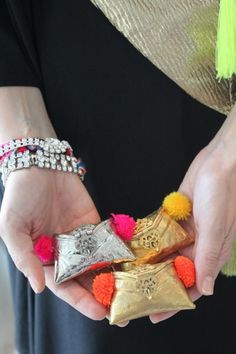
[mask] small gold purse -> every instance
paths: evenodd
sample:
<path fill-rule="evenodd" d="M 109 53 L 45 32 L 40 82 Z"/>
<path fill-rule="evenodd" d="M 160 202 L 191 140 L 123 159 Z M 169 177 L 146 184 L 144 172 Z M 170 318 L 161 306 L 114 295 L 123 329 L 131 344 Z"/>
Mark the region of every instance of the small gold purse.
<path fill-rule="evenodd" d="M 127 244 L 137 259 L 132 262 L 122 264 L 122 270 L 128 271 L 141 264 L 151 263 L 152 264 L 158 262 L 167 256 L 193 243 L 194 241 L 194 235 L 188 233 L 172 218 L 165 212 L 163 208 L 160 208 L 156 211 L 155 211 L 143 219 L 139 219 L 138 218 L 134 235 L 131 240 Z"/>
<path fill-rule="evenodd" d="M 149 315 L 153 313 L 158 313 L 175 310 L 194 309 L 195 305 L 191 300 L 181 280 L 179 279 L 174 266 L 173 261 L 170 260 L 165 262 L 153 265 L 142 265 L 137 267 L 133 270 L 126 272 L 114 272 L 115 282 L 115 291 L 112 300 L 110 310 L 110 324 L 115 324 Z"/>

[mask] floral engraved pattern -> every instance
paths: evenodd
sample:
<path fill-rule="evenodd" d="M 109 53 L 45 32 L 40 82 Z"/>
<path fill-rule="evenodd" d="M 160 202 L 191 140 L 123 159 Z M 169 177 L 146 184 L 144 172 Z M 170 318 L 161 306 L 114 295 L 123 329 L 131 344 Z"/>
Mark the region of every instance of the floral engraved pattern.
<path fill-rule="evenodd" d="M 136 260 L 133 254 L 123 241 L 114 233 L 110 227 L 110 223 L 109 219 L 95 225 L 83 225 L 66 234 L 61 234 L 56 236 L 55 252 L 57 253 L 57 257 L 55 261 L 55 279 L 56 283 L 61 283 L 68 279 L 73 278 L 91 269 L 91 267 L 98 266 L 105 262 L 112 263 L 118 260 Z"/>
<path fill-rule="evenodd" d="M 151 275 L 143 277 L 137 279 L 136 284 L 136 288 L 137 292 L 144 294 L 149 299 L 151 299 L 154 292 L 156 291 L 157 287 L 157 281 L 155 277 Z"/>
<path fill-rule="evenodd" d="M 151 219 L 147 218 L 143 218 L 141 219 L 137 219 L 136 224 L 135 230 L 135 234 L 139 234 L 138 233 L 143 231 L 149 227 L 152 226 L 153 222 Z"/>
<path fill-rule="evenodd" d="M 156 229 L 152 230 L 151 230 L 140 236 L 139 243 L 140 246 L 146 249 L 154 249 L 158 248 L 160 240 L 160 234 L 158 230 Z"/>
<path fill-rule="evenodd" d="M 135 275 L 144 274 L 144 272 L 146 272 L 150 271 L 150 266 L 152 269 L 152 266 L 148 264 L 143 264 L 141 265 L 137 267 L 136 267 L 130 271 L 130 274 Z"/>
<path fill-rule="evenodd" d="M 75 247 L 79 254 L 84 255 L 84 256 L 89 255 L 95 250 L 96 246 L 96 241 L 90 236 L 86 236 L 88 237 L 83 237 L 77 240 L 76 243 Z"/>

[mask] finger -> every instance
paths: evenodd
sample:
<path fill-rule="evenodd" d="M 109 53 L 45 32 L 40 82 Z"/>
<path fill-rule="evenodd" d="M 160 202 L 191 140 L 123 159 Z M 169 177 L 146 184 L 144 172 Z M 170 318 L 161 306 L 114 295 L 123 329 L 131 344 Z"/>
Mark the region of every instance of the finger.
<path fill-rule="evenodd" d="M 184 228 L 187 233 L 195 239 L 196 235 L 194 217 L 192 213 L 187 219 L 188 220 L 179 220 L 178 223 Z M 193 204 L 193 199 L 192 188 L 190 184 L 190 181 L 185 177 L 178 190 L 181 194 L 182 193 L 188 197 L 192 204 Z"/>
<path fill-rule="evenodd" d="M 227 215 L 222 215 L 225 203 L 220 204 L 219 200 L 215 203 L 211 203 L 208 208 L 203 209 L 209 211 L 201 214 L 197 221 L 198 228 L 197 232 L 198 234 L 195 249 L 196 252 L 195 257 L 195 262 L 198 290 L 204 295 L 212 295 L 214 291 L 214 286 L 215 280 L 219 272 L 222 258 L 222 248 L 227 231 L 225 226 L 227 223 Z M 201 204 L 197 207 L 201 208 Z"/>
<path fill-rule="evenodd" d="M 31 286 L 35 293 L 39 293 L 43 291 L 45 287 L 45 280 L 43 268 L 40 261 L 34 252 L 33 245 L 32 241 L 30 236 L 23 233 L 18 233 L 14 230 L 7 230 L 5 234 L 2 237 L 10 255 L 14 263 L 19 270 L 27 277 L 29 281 Z"/>
<path fill-rule="evenodd" d="M 94 206 L 94 208 L 87 211 L 82 214 L 78 215 L 76 213 L 72 214 L 72 220 L 70 224 L 66 226 L 61 227 L 56 233 L 61 233 L 65 232 L 65 230 L 69 232 L 74 229 L 79 227 L 83 225 L 90 224 L 98 224 L 101 220 L 101 219 L 98 212 L 96 208 Z"/>
<path fill-rule="evenodd" d="M 79 220 L 79 224 L 96 224 L 100 222 L 101 220 L 101 219 L 96 208 L 90 210 L 85 214 L 81 216 L 80 216 Z"/>
<path fill-rule="evenodd" d="M 195 255 L 194 249 L 194 245 L 191 245 L 186 247 L 182 249 L 181 249 L 178 251 L 180 256 L 181 255 L 182 255 L 192 260 L 193 262 L 194 258 L 194 253 Z"/>
<path fill-rule="evenodd" d="M 97 302 L 91 293 L 84 288 L 75 280 L 70 280 L 64 283 L 60 284 L 56 284 L 54 280 L 54 268 L 51 266 L 47 266 L 45 267 L 46 286 L 57 296 L 61 299 L 66 302 L 78 311 L 91 319 L 96 320 L 101 320 L 105 318 L 107 311 L 104 306 L 103 306 Z"/>
<path fill-rule="evenodd" d="M 195 236 L 195 227 L 193 215 L 190 215 L 187 220 L 179 220 L 178 223 L 183 227 L 186 232 L 194 238 L 195 238 L 196 234 Z"/>
<path fill-rule="evenodd" d="M 194 260 L 196 268 L 197 284 L 199 291 L 204 295 L 212 295 L 214 290 L 214 285 L 216 277 L 219 271 L 219 260 L 225 235 L 226 235 L 225 225 L 227 224 L 227 216 L 222 214 L 227 204 L 227 193 L 222 193 L 219 195 L 216 191 L 220 181 L 216 180 L 212 181 L 208 176 L 202 176 L 200 186 L 201 193 L 196 194 L 194 198 L 193 212 L 196 237 L 194 248 L 195 258 Z M 191 192 L 191 187 L 188 178 L 185 178 L 180 187 L 180 191 L 190 196 Z"/>
<path fill-rule="evenodd" d="M 122 328 L 127 326 L 129 323 L 129 321 L 124 321 L 124 322 L 117 324 L 117 326 Z M 110 316 L 109 313 L 106 317 L 107 320 L 110 321 Z"/>
<path fill-rule="evenodd" d="M 178 313 L 178 311 L 172 311 L 168 312 L 165 312 L 157 314 L 154 314 L 149 316 L 151 322 L 154 324 L 164 321 Z"/>
<path fill-rule="evenodd" d="M 127 321 L 117 324 L 118 327 L 122 328 L 126 327 L 129 323 L 129 321 Z"/>
<path fill-rule="evenodd" d="M 151 314 L 149 317 L 151 322 L 154 324 L 161 322 L 170 318 L 179 312 L 180 311 L 170 311 L 168 312 L 164 312 L 157 314 Z M 196 287 L 192 288 L 193 289 L 188 290 L 188 293 L 193 302 L 200 298 L 201 294 L 198 291 Z"/>

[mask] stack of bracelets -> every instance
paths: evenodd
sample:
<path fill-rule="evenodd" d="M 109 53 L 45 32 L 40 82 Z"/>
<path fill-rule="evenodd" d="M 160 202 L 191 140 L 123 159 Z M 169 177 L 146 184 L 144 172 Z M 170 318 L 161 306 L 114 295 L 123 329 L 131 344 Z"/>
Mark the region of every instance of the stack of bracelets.
<path fill-rule="evenodd" d="M 83 182 L 86 171 L 85 166 L 81 159 L 73 156 L 73 150 L 67 141 L 60 141 L 55 138 L 47 138 L 45 139 L 33 137 L 21 138 L 14 139 L 0 146 L 0 171 L 2 175 L 2 180 L 4 187 L 11 172 L 20 169 L 29 168 L 33 166 L 55 170 L 74 173 L 78 175 Z"/>

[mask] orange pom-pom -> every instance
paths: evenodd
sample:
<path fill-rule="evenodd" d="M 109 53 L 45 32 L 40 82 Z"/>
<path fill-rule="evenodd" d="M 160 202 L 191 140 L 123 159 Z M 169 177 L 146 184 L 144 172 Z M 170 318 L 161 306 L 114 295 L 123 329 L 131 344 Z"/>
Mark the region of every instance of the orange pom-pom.
<path fill-rule="evenodd" d="M 194 285 L 195 283 L 196 278 L 195 271 L 195 267 L 193 261 L 188 258 L 184 256 L 177 256 L 174 262 L 175 268 L 179 278 L 181 279 L 186 288 L 188 288 Z"/>
<path fill-rule="evenodd" d="M 98 275 L 94 278 L 93 285 L 93 293 L 97 301 L 104 305 L 104 306 L 108 307 L 111 305 L 112 297 L 114 292 L 115 286 L 115 280 L 114 276 L 112 272 L 108 273 L 102 273 Z"/>

